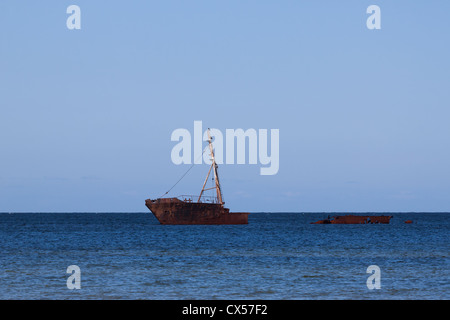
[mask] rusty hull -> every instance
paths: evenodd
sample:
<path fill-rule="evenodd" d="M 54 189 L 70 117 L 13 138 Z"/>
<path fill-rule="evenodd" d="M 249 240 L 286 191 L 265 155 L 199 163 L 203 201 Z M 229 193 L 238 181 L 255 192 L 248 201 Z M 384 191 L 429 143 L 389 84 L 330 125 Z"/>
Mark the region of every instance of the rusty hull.
<path fill-rule="evenodd" d="M 384 216 L 386 215 L 379 216 L 375 216 L 346 215 L 342 216 L 334 216 L 330 218 L 311 223 L 314 224 L 389 224 L 390 220 L 393 216 Z"/>
<path fill-rule="evenodd" d="M 177 198 L 162 198 L 154 200 L 148 199 L 145 202 L 147 207 L 154 215 L 161 224 L 174 225 L 189 225 L 196 224 L 211 225 L 234 224 L 248 224 L 248 213 L 240 212 L 229 212 L 229 209 L 224 207 L 223 204 L 183 201 Z"/>

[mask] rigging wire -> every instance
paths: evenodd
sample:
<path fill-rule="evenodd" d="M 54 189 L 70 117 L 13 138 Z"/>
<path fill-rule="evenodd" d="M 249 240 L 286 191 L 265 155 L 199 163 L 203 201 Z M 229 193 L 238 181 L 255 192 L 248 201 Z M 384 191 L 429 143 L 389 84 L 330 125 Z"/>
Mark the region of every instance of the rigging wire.
<path fill-rule="evenodd" d="M 202 154 L 196 159 L 190 167 L 181 177 L 169 190 L 159 197 L 160 198 L 161 198 L 166 195 L 181 181 L 194 166 L 199 158 L 202 157 L 205 151 L 208 147 L 205 147 L 203 150 Z"/>

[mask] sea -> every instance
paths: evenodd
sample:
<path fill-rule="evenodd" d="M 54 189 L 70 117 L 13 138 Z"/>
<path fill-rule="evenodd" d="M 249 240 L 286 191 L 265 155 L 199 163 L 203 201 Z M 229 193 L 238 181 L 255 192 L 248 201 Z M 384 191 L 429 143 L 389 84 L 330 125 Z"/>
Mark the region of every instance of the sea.
<path fill-rule="evenodd" d="M 0 300 L 29 300 L 199 300 L 203 299 L 238 300 L 432 300 L 446 300 L 450 298 L 450 213 L 368 213 L 379 215 L 393 215 L 390 224 L 340 225 L 310 224 L 326 217 L 331 213 L 250 213 L 248 225 L 161 225 L 150 212 L 140 213 L 0 213 Z"/>

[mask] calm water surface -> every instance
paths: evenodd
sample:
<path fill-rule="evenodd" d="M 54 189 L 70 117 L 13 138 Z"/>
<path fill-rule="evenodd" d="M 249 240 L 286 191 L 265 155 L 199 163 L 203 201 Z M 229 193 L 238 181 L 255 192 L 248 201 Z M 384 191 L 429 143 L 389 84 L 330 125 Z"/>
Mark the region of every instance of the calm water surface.
<path fill-rule="evenodd" d="M 0 299 L 266 299 L 450 299 L 449 249 L 450 213 L 391 213 L 394 217 L 389 225 L 313 225 L 309 223 L 324 218 L 329 214 L 321 213 L 254 213 L 249 216 L 249 225 L 233 226 L 163 226 L 149 213 L 0 213 Z M 66 271 L 71 264 L 81 268 L 81 290 L 69 290 L 65 284 L 69 276 Z M 369 265 L 378 265 L 381 271 L 381 289 L 369 290 L 365 282 L 370 275 L 366 271 Z M 413 224 L 404 224 L 407 219 L 413 220 Z"/>

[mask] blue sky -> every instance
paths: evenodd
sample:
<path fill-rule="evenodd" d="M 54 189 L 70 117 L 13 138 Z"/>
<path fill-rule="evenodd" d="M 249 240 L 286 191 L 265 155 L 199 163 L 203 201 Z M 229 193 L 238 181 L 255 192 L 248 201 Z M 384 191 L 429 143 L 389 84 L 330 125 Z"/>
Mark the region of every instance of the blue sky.
<path fill-rule="evenodd" d="M 329 212 L 406 211 L 450 211 L 450 43 L 450 1 L 134 1 L 23 1 L 1 0 L 0 10 L 0 212 L 98 212 L 145 212 L 144 199 L 160 196 L 172 186 L 190 166 L 172 164 L 170 156 L 175 143 L 169 139 L 176 128 L 193 129 L 194 120 L 201 120 L 204 126 L 224 130 L 231 128 L 280 129 L 280 170 L 275 176 L 259 175 L 260 165 L 223 165 L 219 168 L 226 205 L 234 211 L 325 211 Z M 207 165 L 196 165 L 169 195 L 198 194 L 208 169 Z M 81 7 L 81 30 L 68 30 L 66 8 L 73 3 Z M 374 3 L 381 8 L 381 30 L 368 30 L 366 8 Z"/>

